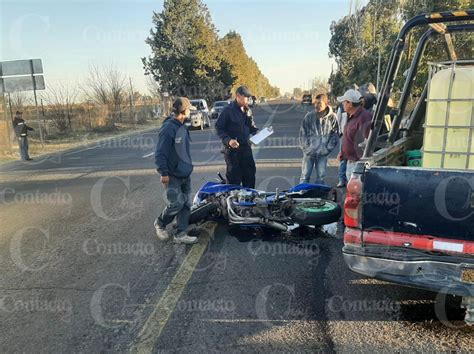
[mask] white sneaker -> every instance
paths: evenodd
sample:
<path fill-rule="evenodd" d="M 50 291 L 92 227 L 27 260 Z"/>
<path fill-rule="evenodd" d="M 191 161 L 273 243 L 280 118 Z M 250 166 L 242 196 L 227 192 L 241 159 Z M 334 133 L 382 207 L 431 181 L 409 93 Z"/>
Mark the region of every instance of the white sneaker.
<path fill-rule="evenodd" d="M 170 237 L 169 234 L 165 228 L 160 227 L 157 220 L 154 221 L 154 225 L 156 232 L 156 234 L 159 240 L 163 241 L 167 241 L 169 238 Z"/>
<path fill-rule="evenodd" d="M 181 233 L 180 235 L 174 236 L 174 243 L 194 244 L 198 242 L 198 238 L 193 236 L 190 236 L 185 233 Z"/>

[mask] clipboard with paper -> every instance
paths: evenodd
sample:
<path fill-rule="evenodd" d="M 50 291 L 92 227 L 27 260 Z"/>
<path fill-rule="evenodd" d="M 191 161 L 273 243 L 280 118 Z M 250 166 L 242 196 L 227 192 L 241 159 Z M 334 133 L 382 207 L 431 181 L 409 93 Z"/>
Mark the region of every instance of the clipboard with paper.
<path fill-rule="evenodd" d="M 259 144 L 274 133 L 272 126 L 264 128 L 262 130 L 253 136 L 249 139 L 252 144 L 257 145 Z"/>

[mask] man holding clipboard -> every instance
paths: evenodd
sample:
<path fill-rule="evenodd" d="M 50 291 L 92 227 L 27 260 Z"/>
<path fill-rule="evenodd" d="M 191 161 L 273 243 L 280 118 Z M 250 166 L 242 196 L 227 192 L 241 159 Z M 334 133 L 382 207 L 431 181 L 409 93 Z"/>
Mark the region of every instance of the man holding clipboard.
<path fill-rule="evenodd" d="M 237 89 L 235 100 L 227 107 L 221 113 L 216 123 L 216 131 L 224 146 L 223 152 L 227 168 L 226 173 L 227 183 L 238 185 L 242 184 L 242 187 L 255 188 L 256 176 L 256 167 L 249 140 L 250 136 L 257 133 L 258 129 L 255 125 L 251 112 L 248 106 L 249 99 L 252 95 L 246 86 L 241 86 Z"/>

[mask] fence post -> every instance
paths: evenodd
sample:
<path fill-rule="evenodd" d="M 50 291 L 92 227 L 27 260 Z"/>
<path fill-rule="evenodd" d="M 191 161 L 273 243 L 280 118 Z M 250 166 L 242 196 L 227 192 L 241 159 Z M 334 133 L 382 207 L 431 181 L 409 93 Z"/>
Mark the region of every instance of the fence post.
<path fill-rule="evenodd" d="M 12 149 L 12 135 L 13 129 L 11 120 L 9 119 L 6 107 L 4 94 L 1 94 L 0 97 L 0 148 L 4 150 L 11 151 Z"/>

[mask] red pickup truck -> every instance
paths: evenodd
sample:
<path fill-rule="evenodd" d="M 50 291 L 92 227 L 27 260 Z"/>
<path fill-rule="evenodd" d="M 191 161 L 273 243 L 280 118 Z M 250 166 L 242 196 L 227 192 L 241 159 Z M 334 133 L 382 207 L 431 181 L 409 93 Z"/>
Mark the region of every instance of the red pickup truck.
<path fill-rule="evenodd" d="M 474 59 L 458 60 L 451 36 L 457 33 L 474 35 L 474 10 L 453 12 L 444 12 L 418 16 L 407 22 L 400 32 L 391 55 L 373 120 L 369 138 L 365 143 L 363 159 L 358 163 L 348 184 L 344 208 L 344 220 L 345 226 L 343 255 L 346 263 L 351 270 L 364 275 L 399 284 L 462 297 L 462 305 L 466 310 L 465 322 L 474 325 L 474 96 L 473 79 L 460 76 L 474 73 Z M 430 26 L 420 39 L 409 70 L 406 74 L 406 81 L 388 133 L 381 128 L 386 122 L 387 103 L 391 95 L 408 33 L 417 26 Z M 446 39 L 447 62 L 432 63 L 430 77 L 421 96 L 412 112 L 404 115 L 427 43 L 437 36 Z M 434 75 L 444 69 L 448 79 L 438 91 L 447 93 L 447 97 L 435 96 Z M 435 124 L 427 118 L 435 116 L 437 104 L 445 104 L 443 115 L 444 124 Z M 411 151 L 422 152 L 423 160 L 415 161 L 420 166 L 409 166 L 406 153 Z M 465 84 L 461 93 L 453 94 L 457 81 L 463 79 Z M 439 152 L 433 152 L 429 145 L 440 144 Z M 439 154 L 439 167 L 431 165 Z M 456 123 L 458 119 L 468 121 L 467 126 Z M 461 104 L 466 108 L 455 110 Z"/>

